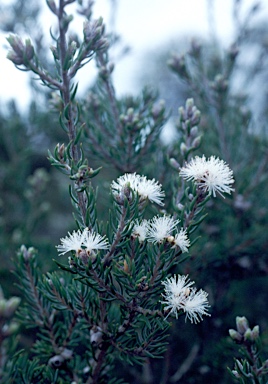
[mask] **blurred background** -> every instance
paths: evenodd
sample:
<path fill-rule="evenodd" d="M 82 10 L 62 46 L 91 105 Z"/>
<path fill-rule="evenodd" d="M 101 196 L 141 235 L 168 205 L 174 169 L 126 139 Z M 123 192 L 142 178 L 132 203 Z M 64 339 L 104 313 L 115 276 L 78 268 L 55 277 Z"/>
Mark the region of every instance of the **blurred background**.
<path fill-rule="evenodd" d="M 264 350 L 268 350 L 268 323 L 266 311 L 268 300 L 268 254 L 267 183 L 268 169 L 267 126 L 268 104 L 267 91 L 268 69 L 268 1 L 216 0 L 145 0 L 95 0 L 94 17 L 103 16 L 113 40 L 110 56 L 115 65 L 114 84 L 119 99 L 128 94 L 138 95 L 144 86 L 154 87 L 170 111 L 170 118 L 163 131 L 158 153 L 144 168 L 137 170 L 160 180 L 169 197 L 170 193 L 169 172 L 166 160 L 158 154 L 168 151 L 171 157 L 179 158 L 179 137 L 176 128 L 179 106 L 184 105 L 187 98 L 192 97 L 202 114 L 201 127 L 204 133 L 198 153 L 218 156 L 226 161 L 234 171 L 236 181 L 234 197 L 213 199 L 207 209 L 208 217 L 198 231 L 199 239 L 191 249 L 191 258 L 181 268 L 201 287 L 209 292 L 212 317 L 197 325 L 185 324 L 182 319 L 174 323 L 171 330 L 170 345 L 163 360 L 157 362 L 148 360 L 145 366 L 122 370 L 122 376 L 130 383 L 231 383 L 226 367 L 233 364 L 234 348 L 228 337 L 228 329 L 234 327 L 236 316 L 246 316 L 252 326 L 259 323 L 263 336 Z M 38 249 L 40 262 L 44 271 L 55 269 L 52 259 L 57 257 L 55 245 L 59 244 L 59 239 L 74 228 L 73 212 L 68 193 L 68 180 L 50 165 L 47 159 L 47 149 L 53 150 L 56 144 L 66 142 L 65 134 L 59 127 L 57 114 L 51 111 L 51 92 L 43 88 L 26 72 L 20 72 L 6 59 L 5 36 L 10 32 L 31 37 L 40 56 L 49 69 L 53 64 L 48 47 L 50 43 L 48 27 L 55 28 L 53 17 L 48 11 L 44 0 L 6 1 L 0 2 L 1 51 L 0 62 L 0 242 L 0 281 L 6 296 L 17 294 L 13 276 L 10 272 L 13 268 L 12 260 L 20 245 L 33 246 Z M 96 70 L 93 62 L 79 73 L 79 96 L 81 104 L 96 81 Z M 105 162 L 97 181 L 108 194 L 111 177 L 120 173 Z M 104 220 L 109 202 L 105 197 L 99 196 L 99 207 Z M 82 20 L 78 18 L 72 26 L 73 34 L 82 34 Z M 101 160 L 89 153 L 92 165 L 99 165 Z"/>

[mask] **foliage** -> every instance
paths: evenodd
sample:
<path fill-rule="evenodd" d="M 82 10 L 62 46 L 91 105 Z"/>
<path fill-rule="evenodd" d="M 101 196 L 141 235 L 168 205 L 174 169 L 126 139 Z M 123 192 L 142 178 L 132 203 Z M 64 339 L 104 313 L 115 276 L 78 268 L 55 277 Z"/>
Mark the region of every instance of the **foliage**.
<path fill-rule="evenodd" d="M 244 383 L 263 383 L 267 382 L 267 377 L 268 369 L 267 371 L 268 360 L 263 361 L 263 359 L 261 356 L 261 343 L 259 335 L 259 326 L 257 325 L 251 330 L 249 327 L 247 319 L 244 317 L 237 317 L 236 322 L 237 330 L 232 329 L 228 330 L 231 337 L 237 344 L 243 345 L 240 350 L 240 354 L 245 358 L 243 360 L 235 359 L 235 368 L 230 372 L 237 382 Z"/>
<path fill-rule="evenodd" d="M 22 333 L 28 335 L 27 344 L 22 342 L 22 351 L 13 335 L 4 346 L 10 357 L 1 366 L 1 373 L 6 382 L 77 383 L 161 382 L 178 382 L 183 375 L 187 382 L 228 382 L 222 362 L 222 355 L 228 360 L 233 352 L 226 337 L 225 327 L 231 320 L 239 303 L 233 292 L 243 279 L 263 276 L 266 270 L 267 258 L 265 231 L 267 198 L 262 192 L 266 182 L 267 158 L 264 135 L 252 129 L 255 116 L 244 108 L 248 97 L 238 95 L 231 83 L 238 68 L 239 49 L 243 45 L 248 25 L 243 25 L 235 43 L 227 53 L 211 47 L 209 52 L 195 41 L 185 56 L 173 55 L 168 64 L 184 84 L 184 88 L 193 96 L 179 109 L 174 138 L 167 147 L 160 136 L 169 114 L 164 103 L 153 89 L 145 87 L 139 96 L 117 98 L 112 79 L 114 64 L 109 61 L 109 50 L 114 38 L 106 34 L 102 19 L 92 20 L 92 2 L 47 0 L 47 5 L 58 21 L 57 30 L 51 34 L 53 65 L 43 55 L 36 42 L 11 34 L 7 39 L 11 47 L 7 57 L 20 69 L 30 71 L 41 81 L 50 96 L 50 111 L 38 125 L 38 133 L 47 138 L 48 146 L 56 145 L 48 154 L 49 161 L 57 171 L 59 201 L 68 182 L 76 229 L 63 238 L 58 248 L 61 258 L 54 261 L 57 269 L 48 266 L 43 274 L 39 261 L 53 259 L 52 242 L 47 250 L 39 246 L 33 235 L 42 213 L 43 199 L 51 172 L 38 169 L 29 177 L 30 160 L 23 152 L 37 149 L 30 141 L 39 137 L 31 131 L 13 157 L 23 163 L 20 188 L 25 189 L 24 181 L 28 177 L 30 187 L 24 194 L 26 211 L 12 229 L 23 228 L 19 238 L 40 248 L 40 257 L 34 248 L 22 246 L 15 261 L 18 287 L 25 297 L 15 320 L 23 325 Z M 76 76 L 79 70 L 93 60 L 96 64 L 98 74 L 96 83 L 84 97 L 78 98 Z M 70 207 L 64 204 L 64 220 L 57 219 L 54 200 L 49 221 L 41 222 L 43 227 L 49 225 L 52 238 L 62 236 L 54 223 L 59 223 L 68 230 L 72 224 L 65 217 Z M 73 16 L 67 12 L 70 3 L 76 3 L 79 13 L 85 20 L 81 36 L 74 36 L 71 30 Z M 194 288 L 188 274 L 209 292 L 209 302 L 212 307 L 208 309 L 207 292 Z M 232 194 L 232 174 L 225 162 L 218 160 L 218 156 L 228 163 L 234 171 L 236 183 Z M 191 321 L 183 325 L 181 319 L 170 322 L 173 314 L 177 317 L 183 315 Z M 213 198 L 214 192 L 228 192 L 227 196 Z M 195 326 L 209 312 L 213 315 Z M 41 115 L 34 104 L 32 114 Z M 44 126 L 53 117 L 53 127 Z M 54 119 L 55 114 L 59 114 L 59 124 Z M 17 123 L 14 136 L 19 137 Z M 244 293 L 250 290 L 250 284 L 244 288 Z M 4 144 L 5 151 L 11 144 Z"/>

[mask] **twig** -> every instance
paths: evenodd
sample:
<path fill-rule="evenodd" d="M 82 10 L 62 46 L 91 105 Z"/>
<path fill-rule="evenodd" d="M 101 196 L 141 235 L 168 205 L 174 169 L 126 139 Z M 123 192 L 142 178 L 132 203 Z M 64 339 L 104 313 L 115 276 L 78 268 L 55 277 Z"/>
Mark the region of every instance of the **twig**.
<path fill-rule="evenodd" d="M 200 347 L 198 344 L 194 344 L 187 357 L 184 361 L 179 367 L 175 374 L 170 378 L 170 382 L 173 383 L 179 382 L 182 377 L 191 367 L 191 366 L 196 358 Z"/>

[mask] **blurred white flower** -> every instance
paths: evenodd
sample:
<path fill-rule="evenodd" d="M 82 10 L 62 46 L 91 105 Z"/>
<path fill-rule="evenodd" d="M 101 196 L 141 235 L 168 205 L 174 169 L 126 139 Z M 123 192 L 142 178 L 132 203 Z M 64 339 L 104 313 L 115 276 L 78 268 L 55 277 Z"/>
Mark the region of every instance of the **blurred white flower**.
<path fill-rule="evenodd" d="M 202 316 L 205 315 L 211 316 L 207 311 L 209 307 L 209 304 L 207 298 L 208 294 L 202 290 L 196 291 L 196 288 L 192 288 L 193 282 L 189 281 L 188 276 L 180 275 L 174 275 L 174 277 L 169 278 L 161 283 L 165 286 L 164 292 L 165 291 L 162 295 L 165 300 L 161 302 L 167 306 L 163 307 L 165 312 L 168 312 L 167 317 L 173 313 L 177 319 L 179 314 L 183 312 L 187 315 L 185 320 L 189 319 L 192 323 L 196 323 L 203 319 Z"/>
<path fill-rule="evenodd" d="M 180 169 L 180 174 L 184 179 L 189 180 L 193 180 L 203 191 L 211 193 L 215 197 L 217 192 L 224 197 L 221 193 L 226 193 L 230 194 L 234 189 L 230 185 L 234 183 L 233 172 L 226 163 L 222 160 L 213 156 L 206 160 L 204 155 L 201 157 L 197 156 L 191 159 L 192 160 Z"/>
<path fill-rule="evenodd" d="M 149 200 L 159 205 L 165 205 L 162 201 L 165 195 L 164 191 L 161 190 L 161 186 L 155 179 L 149 180 L 145 176 L 141 176 L 135 173 L 130 174 L 125 174 L 121 176 L 115 181 L 113 181 L 111 185 L 112 191 L 115 196 L 119 196 L 123 194 L 125 188 L 130 187 L 133 191 L 137 192 L 139 196 L 141 201 L 148 199 Z"/>
<path fill-rule="evenodd" d="M 103 249 L 107 249 L 109 245 L 107 239 L 99 234 L 89 230 L 85 228 L 82 233 L 81 230 L 73 231 L 72 234 L 68 231 L 68 236 L 60 239 L 61 245 L 56 246 L 60 256 L 70 251 L 75 251 L 77 255 L 83 250 L 86 250 L 90 254 L 94 250 Z"/>
<path fill-rule="evenodd" d="M 148 241 L 155 243 L 160 243 L 165 240 L 170 236 L 171 236 L 172 232 L 176 226 L 179 222 L 179 220 L 175 220 L 170 216 L 165 215 L 163 216 L 156 216 L 149 222 L 149 226 L 147 235 L 148 237 Z"/>
<path fill-rule="evenodd" d="M 180 232 L 175 235 L 174 240 L 175 245 L 179 247 L 180 248 L 182 252 L 188 252 L 188 248 L 190 247 L 190 240 L 189 240 L 186 232 L 188 230 L 181 228 Z"/>
<path fill-rule="evenodd" d="M 138 238 L 140 243 L 144 242 L 147 236 L 148 226 L 148 221 L 144 219 L 139 223 L 137 220 L 135 223 L 132 232 L 132 236 Z"/>

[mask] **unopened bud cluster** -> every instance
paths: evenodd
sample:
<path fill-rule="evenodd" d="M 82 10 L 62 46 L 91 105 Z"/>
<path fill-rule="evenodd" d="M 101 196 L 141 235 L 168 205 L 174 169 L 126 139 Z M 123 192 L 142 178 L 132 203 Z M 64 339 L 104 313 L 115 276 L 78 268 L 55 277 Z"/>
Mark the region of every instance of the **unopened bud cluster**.
<path fill-rule="evenodd" d="M 201 113 L 194 104 L 194 99 L 187 99 L 185 107 L 180 107 L 178 111 L 179 113 L 179 119 L 177 125 L 178 130 L 182 133 L 183 140 L 180 145 L 180 152 L 183 157 L 187 157 L 188 153 L 196 149 L 200 146 L 201 142 L 201 136 L 199 133 L 198 124 L 200 123 Z"/>
<path fill-rule="evenodd" d="M 105 31 L 105 27 L 103 23 L 103 19 L 99 18 L 98 20 L 90 21 L 86 21 L 85 20 L 83 29 L 84 39 L 85 43 L 90 46 L 92 50 L 98 50 L 109 47 L 108 46 L 108 42 L 106 38 L 104 36 Z"/>
<path fill-rule="evenodd" d="M 170 68 L 180 76 L 187 79 L 189 78 L 189 75 L 186 64 L 186 60 L 185 55 L 179 55 L 174 53 L 167 63 Z"/>
<path fill-rule="evenodd" d="M 259 337 L 259 326 L 257 325 L 253 327 L 253 329 L 250 328 L 247 320 L 246 317 L 238 317 L 240 316 L 236 317 L 236 326 L 237 330 L 231 329 L 229 330 L 229 334 L 232 339 L 237 343 L 241 344 L 251 342 L 249 343 L 254 343 Z"/>
<path fill-rule="evenodd" d="M 77 172 L 70 176 L 70 179 L 75 181 L 76 189 L 78 192 L 82 192 L 86 187 L 88 182 L 98 174 L 100 170 L 100 168 L 99 168 L 95 170 L 92 168 L 88 166 L 89 165 L 85 163 L 78 168 Z"/>
<path fill-rule="evenodd" d="M 263 360 L 260 353 L 261 351 L 261 347 L 259 331 L 259 325 L 255 325 L 252 330 L 249 326 L 248 321 L 244 316 L 242 317 L 236 317 L 236 330 L 232 329 L 229 330 L 229 334 L 232 339 L 237 343 L 243 346 L 244 351 L 240 350 L 243 356 L 243 359 L 235 359 L 235 364 L 234 368 L 231 372 L 234 378 L 239 379 L 241 383 L 262 383 L 267 382 L 267 376 L 268 360 Z"/>
<path fill-rule="evenodd" d="M 120 119 L 121 123 L 129 129 L 139 131 L 142 127 L 142 121 L 140 117 L 139 113 L 136 112 L 135 113 L 133 108 L 128 108 L 126 114 L 122 114 L 120 115 Z"/>
<path fill-rule="evenodd" d="M 11 34 L 6 38 L 9 43 L 12 49 L 8 52 L 7 57 L 10 60 L 16 65 L 20 65 L 24 64 L 27 65 L 33 58 L 35 54 L 34 49 L 34 47 L 33 47 L 30 39 L 26 39 L 24 43 L 21 38 L 17 35 L 13 34 Z"/>
<path fill-rule="evenodd" d="M 220 93 L 225 93 L 227 91 L 228 87 L 228 82 L 225 77 L 221 74 L 217 74 L 213 82 L 211 84 L 211 88 L 217 92 Z"/>

